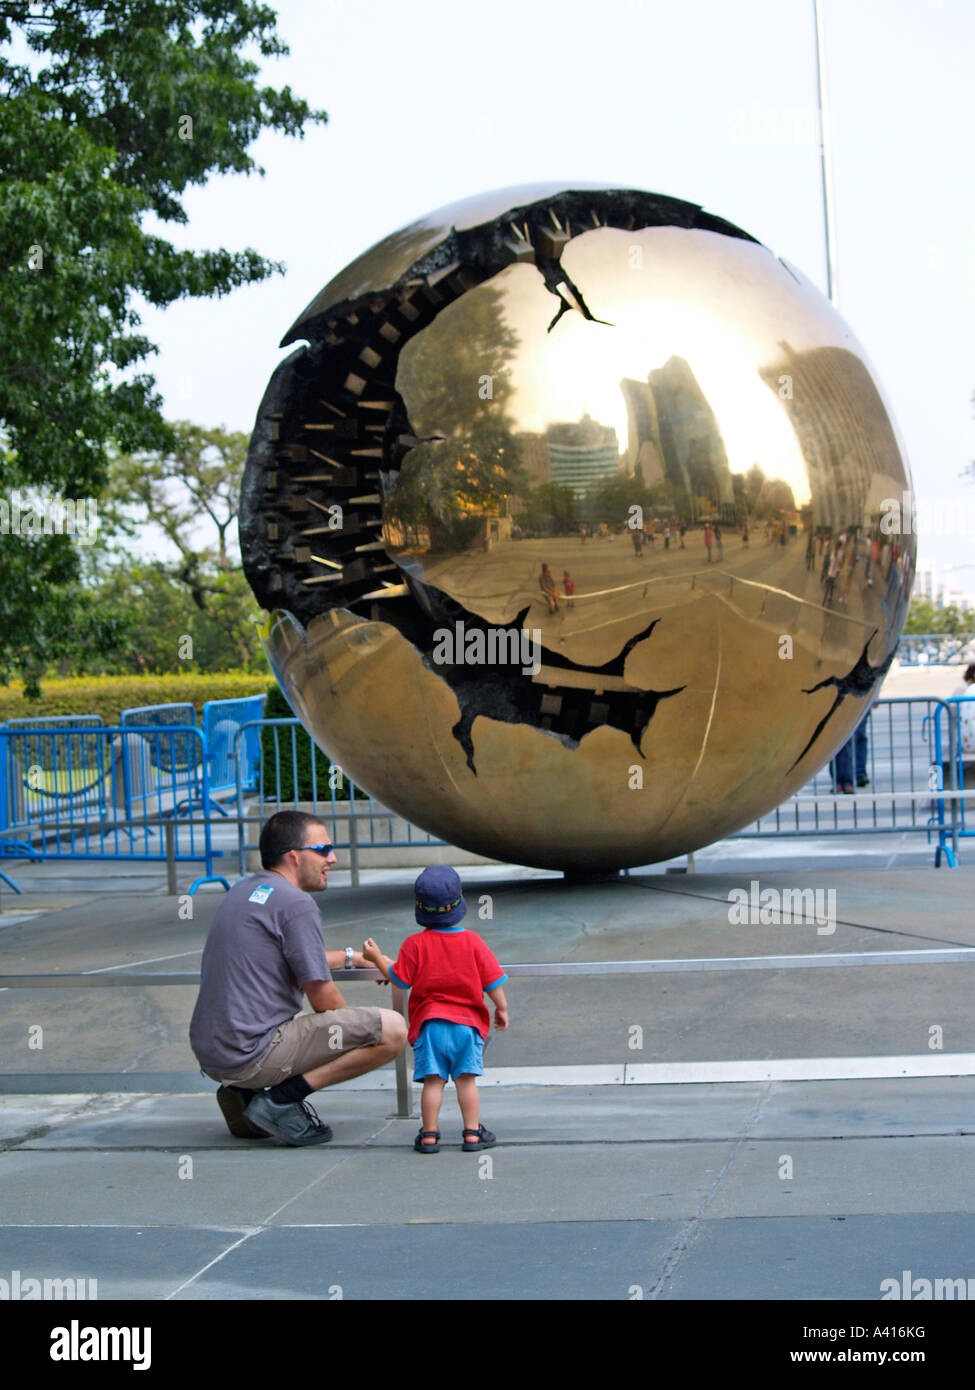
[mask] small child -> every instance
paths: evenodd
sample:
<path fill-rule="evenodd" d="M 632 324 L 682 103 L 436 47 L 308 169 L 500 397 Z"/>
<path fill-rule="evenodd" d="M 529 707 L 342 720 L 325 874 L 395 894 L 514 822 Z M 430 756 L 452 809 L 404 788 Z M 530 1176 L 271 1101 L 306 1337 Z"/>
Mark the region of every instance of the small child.
<path fill-rule="evenodd" d="M 430 866 L 415 881 L 415 921 L 426 929 L 405 939 L 395 964 L 370 938 L 363 944 L 363 954 L 391 983 L 410 989 L 408 1040 L 414 1049 L 414 1081 L 423 1081 L 421 1105 L 422 1125 L 413 1146 L 420 1153 L 438 1153 L 440 1136 L 437 1126 L 445 1082 L 453 1077 L 463 1121 L 463 1152 L 472 1152 L 494 1146 L 497 1138 L 480 1123 L 476 1076 L 483 1073 L 483 1047 L 490 1021 L 483 996 L 486 992 L 495 1005 L 495 1027 L 499 1032 L 508 1028 L 507 1003 L 501 986 L 508 977 L 480 935 L 457 925 L 467 913 L 459 875 L 448 866 Z"/>
<path fill-rule="evenodd" d="M 568 608 L 574 608 L 575 581 L 571 576 L 568 570 L 564 570 L 563 575 L 563 590 L 568 600 Z"/>

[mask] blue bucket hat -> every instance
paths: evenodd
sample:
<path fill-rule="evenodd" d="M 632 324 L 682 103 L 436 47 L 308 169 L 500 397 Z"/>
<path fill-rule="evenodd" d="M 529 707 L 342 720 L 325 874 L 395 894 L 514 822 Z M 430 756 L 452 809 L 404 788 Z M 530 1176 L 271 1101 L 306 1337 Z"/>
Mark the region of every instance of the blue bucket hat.
<path fill-rule="evenodd" d="M 466 915 L 467 908 L 459 875 L 451 867 L 438 865 L 426 868 L 415 881 L 415 921 L 425 927 L 444 927 L 456 924 Z"/>

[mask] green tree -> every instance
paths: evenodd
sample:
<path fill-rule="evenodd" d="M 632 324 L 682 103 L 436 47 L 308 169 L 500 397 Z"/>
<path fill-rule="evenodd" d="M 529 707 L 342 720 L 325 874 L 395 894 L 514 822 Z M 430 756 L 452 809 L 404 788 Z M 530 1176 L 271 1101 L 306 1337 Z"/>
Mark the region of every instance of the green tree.
<path fill-rule="evenodd" d="M 128 625 L 124 668 L 175 672 L 186 659 L 187 637 L 192 639 L 192 659 L 199 669 L 216 670 L 263 665 L 253 620 L 258 609 L 241 569 L 235 531 L 248 436 L 178 420 L 170 426 L 175 443 L 170 451 L 120 456 L 111 461 L 103 511 L 114 548 L 95 555 L 89 571 L 93 593 L 104 606 L 122 615 Z M 142 560 L 139 552 L 148 542 L 154 525 L 170 547 L 171 559 Z"/>
<path fill-rule="evenodd" d="M 2 630 L 8 654 L 15 648 L 18 657 L 17 668 L 24 682 L 27 698 L 36 698 L 40 691 L 40 680 L 57 652 L 64 674 L 82 669 L 102 651 L 117 649 L 123 644 L 129 627 L 125 615 L 116 608 L 100 604 L 77 582 L 78 554 L 72 537 L 54 534 L 34 537 L 3 535 L 0 550 L 0 577 L 3 585 Z"/>
<path fill-rule="evenodd" d="M 530 530 L 545 535 L 561 535 L 578 529 L 579 513 L 579 503 L 572 489 L 562 484 L 546 483 L 524 492 L 524 509 L 521 516 Z"/>
<path fill-rule="evenodd" d="M 171 423 L 172 448 L 140 455 L 121 455 L 112 460 L 106 498 L 118 527 L 136 536 L 148 522 L 157 525 L 180 555 L 180 576 L 191 589 L 197 581 L 205 588 L 202 572 L 210 563 L 226 573 L 232 566 L 231 541 L 237 518 L 241 481 L 248 447 L 248 435 L 219 428 L 207 429 L 187 421 Z M 201 523 L 212 527 L 215 545 L 201 550 L 193 532 Z"/>
<path fill-rule="evenodd" d="M 903 630 L 906 635 L 921 634 L 945 634 L 954 636 L 971 632 L 975 624 L 972 615 L 952 606 L 942 608 L 936 607 L 927 599 L 915 595 L 911 600 L 907 619 Z"/>
<path fill-rule="evenodd" d="M 445 309 L 429 325 L 406 344 L 400 357 L 396 382 L 406 404 L 411 425 L 423 442 L 410 451 L 386 510 L 392 519 L 415 532 L 424 525 L 435 548 L 465 546 L 481 529 L 476 517 L 498 512 L 504 499 L 522 488 L 522 454 L 505 401 L 511 388 L 509 363 L 520 339 L 503 316 L 503 295 L 497 288 L 487 285 L 471 290 Z"/>
<path fill-rule="evenodd" d="M 765 473 L 757 463 L 753 463 L 744 475 L 744 493 L 746 509 L 753 515 L 757 514 L 759 498 L 763 491 L 766 481 Z"/>
<path fill-rule="evenodd" d="M 141 333 L 133 296 L 162 307 L 180 298 L 222 295 L 282 269 L 253 250 L 180 250 L 145 223 L 187 223 L 181 198 L 189 185 L 205 183 L 212 173 L 262 172 L 246 151 L 266 128 L 300 136 L 306 123 L 327 119 L 290 92 L 257 85 L 258 64 L 241 52 L 252 43 L 264 58 L 288 52 L 274 31 L 276 16 L 269 7 L 244 0 L 42 0 L 42 4 L 6 3 L 0 11 L 0 354 L 0 495 L 20 487 L 47 489 L 72 498 L 101 495 L 110 440 L 125 452 L 171 448 L 172 439 L 151 374 L 139 368 L 156 347 Z M 57 625 L 78 599 L 78 553 L 69 545 L 44 545 L 18 536 L 19 545 L 0 545 L 0 581 L 5 597 L 5 619 L 0 630 L 0 677 L 19 668 L 35 690 L 38 675 L 62 649 Z M 14 41 L 27 42 L 31 61 L 17 62 L 2 48 Z M 12 617 L 27 608 L 34 621 L 19 625 Z"/>
<path fill-rule="evenodd" d="M 184 585 L 172 577 L 163 561 L 144 563 L 126 556 L 104 574 L 93 588 L 92 601 L 99 611 L 113 611 L 125 640 L 121 650 L 79 653 L 58 663 L 64 674 L 173 673 L 190 670 L 215 672 L 241 668 L 258 672 L 267 670 L 253 618 L 258 608 L 242 573 L 234 570 L 226 578 L 223 592 L 211 596 L 207 609 L 198 608 Z"/>
<path fill-rule="evenodd" d="M 616 529 L 629 520 L 631 514 L 629 508 L 635 505 L 640 507 L 648 518 L 651 506 L 650 491 L 641 480 L 620 474 L 602 479 L 587 493 L 582 510 L 585 517 L 591 521 L 604 522 Z"/>
<path fill-rule="evenodd" d="M 731 474 L 734 502 L 734 508 L 736 525 L 747 519 L 748 506 L 747 487 L 745 475 L 740 473 Z"/>
<path fill-rule="evenodd" d="M 797 510 L 792 489 L 783 479 L 766 479 L 754 504 L 754 514 L 758 517 L 774 516 L 781 511 L 793 511 Z"/>
<path fill-rule="evenodd" d="M 671 512 L 691 519 L 695 513 L 695 505 L 691 494 L 685 489 L 665 480 L 661 480 L 648 488 L 648 501 L 651 511 L 658 510 L 667 514 L 669 519 Z"/>

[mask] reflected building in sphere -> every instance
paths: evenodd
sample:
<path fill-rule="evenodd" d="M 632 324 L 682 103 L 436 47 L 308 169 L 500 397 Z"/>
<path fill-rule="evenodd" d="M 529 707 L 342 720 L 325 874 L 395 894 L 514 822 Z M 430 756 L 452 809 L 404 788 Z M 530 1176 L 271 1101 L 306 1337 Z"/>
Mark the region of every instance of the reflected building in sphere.
<path fill-rule="evenodd" d="M 903 476 L 902 456 L 890 418 L 866 365 L 858 355 L 843 348 L 821 347 L 800 353 L 782 341 L 779 360 L 760 372 L 765 382 L 782 398 L 808 467 L 814 525 L 836 532 L 851 521 L 867 529 L 879 523 L 883 498 L 900 498 L 898 479 Z"/>
<path fill-rule="evenodd" d="M 541 486 L 552 481 L 551 468 L 551 461 L 548 443 L 544 435 L 528 432 L 522 432 L 514 436 L 521 453 L 521 462 L 524 481 L 521 487 L 530 488 Z"/>
<path fill-rule="evenodd" d="M 662 482 L 669 484 L 689 521 L 697 515 L 700 499 L 706 511 L 730 511 L 734 505 L 734 493 L 728 460 L 715 416 L 687 361 L 675 356 L 650 374 L 647 383 L 625 379 L 619 384 L 627 405 L 629 430 L 628 459 L 632 473 L 639 462 L 642 479 L 650 486 Z"/>
<path fill-rule="evenodd" d="M 685 359 L 675 356 L 650 374 L 649 383 L 657 408 L 658 427 L 663 448 L 666 479 L 692 498 L 706 498 L 714 511 L 732 507 L 734 500 L 729 466 L 723 441 L 714 413 L 689 364 Z"/>
<path fill-rule="evenodd" d="M 620 390 L 626 403 L 628 424 L 627 473 L 640 477 L 650 487 L 665 480 L 662 443 L 653 392 L 649 383 L 624 378 L 620 383 Z"/>
<path fill-rule="evenodd" d="M 619 445 L 614 427 L 600 425 L 585 413 L 577 423 L 554 423 L 545 431 L 550 461 L 550 478 L 553 483 L 572 489 L 580 501 L 588 491 L 604 479 L 617 476 L 620 471 Z"/>
<path fill-rule="evenodd" d="M 902 629 L 915 560 L 914 537 L 878 534 L 880 501 L 912 489 L 903 449 L 870 365 L 849 327 L 812 284 L 741 229 L 687 202 L 627 188 L 552 185 L 496 191 L 432 213 L 373 246 L 325 286 L 284 336 L 294 350 L 276 367 L 259 410 L 242 486 L 240 529 L 246 576 L 268 616 L 265 650 L 292 707 L 334 763 L 388 807 L 455 845 L 506 861 L 581 872 L 641 865 L 696 849 L 752 822 L 804 785 L 846 740 L 877 693 Z M 599 538 L 579 530 L 577 501 L 546 481 L 583 493 L 609 478 L 619 514 Z M 646 544 L 628 526 L 648 487 L 684 533 Z M 475 641 L 448 645 L 442 635 L 458 626 Z M 524 662 L 522 639 L 537 634 L 536 661 Z"/>

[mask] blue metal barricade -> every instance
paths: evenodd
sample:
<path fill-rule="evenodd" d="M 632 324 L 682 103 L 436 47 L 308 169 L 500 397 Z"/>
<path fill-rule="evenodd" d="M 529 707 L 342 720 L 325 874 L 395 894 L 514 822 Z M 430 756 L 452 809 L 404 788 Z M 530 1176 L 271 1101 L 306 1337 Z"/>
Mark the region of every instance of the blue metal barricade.
<path fill-rule="evenodd" d="M 950 696 L 943 702 L 945 715 L 949 717 L 955 738 L 943 739 L 941 731 L 942 709 L 937 710 L 936 721 L 938 736 L 945 755 L 942 763 L 943 783 L 945 788 L 958 791 L 975 790 L 975 714 L 975 696 Z M 963 798 L 957 802 L 958 812 L 955 834 L 960 837 L 975 836 L 975 820 L 966 817 L 966 804 Z M 969 782 L 966 785 L 966 763 Z"/>
<path fill-rule="evenodd" d="M 1 727 L 10 730 L 23 730 L 30 727 L 45 731 L 56 730 L 71 730 L 75 728 L 103 728 L 103 722 L 101 714 L 43 714 L 35 719 L 8 719 Z M 13 820 L 22 801 L 22 792 L 18 792 L 18 784 L 14 776 L 7 776 L 14 771 L 12 766 L 0 778 L 0 830 L 6 830 Z M 61 760 L 70 780 L 71 747 L 64 741 L 60 749 Z M 23 745 L 19 749 L 28 769 L 36 763 L 27 746 Z M 0 853 L 14 853 L 16 846 L 10 841 L 0 839 Z M 82 782 L 86 780 L 86 769 L 79 769 Z M 54 739 L 53 751 L 57 757 L 58 741 Z"/>
<path fill-rule="evenodd" d="M 934 633 L 930 634 L 911 634 L 902 636 L 897 647 L 897 660 L 904 666 L 951 665 L 975 660 L 975 633 L 961 634 Z"/>
<path fill-rule="evenodd" d="M 943 794 L 942 762 L 953 757 L 956 715 L 951 702 L 932 698 L 907 697 L 876 700 L 867 716 L 868 753 L 866 789 L 847 797 L 834 789 L 830 762 L 811 781 L 766 816 L 728 838 L 793 838 L 918 833 L 935 842 L 934 864 L 939 866 L 943 855 L 952 867 L 957 863 L 957 841 L 964 805 Z M 321 770 L 313 741 L 296 718 L 259 721 L 258 729 L 272 731 L 267 747 L 262 747 L 257 788 L 250 800 L 249 812 L 258 824 L 276 810 L 300 807 L 323 813 L 333 825 L 350 812 L 375 812 L 361 827 L 360 846 L 404 847 L 414 844 L 446 843 L 410 825 L 405 838 L 393 835 L 389 813 L 353 789 L 347 803 L 337 801 L 337 777 Z M 242 873 L 249 844 L 243 823 L 238 823 Z M 304 797 L 299 798 L 299 761 L 307 760 Z M 238 787 L 238 816 L 245 816 L 244 787 Z"/>
<path fill-rule="evenodd" d="M 11 750 L 10 745 L 4 744 L 4 766 L 0 773 L 0 833 L 12 824 L 23 799 L 17 778 L 19 769 L 5 765 L 12 752 L 20 751 L 28 768 L 37 762 L 31 758 L 29 748 L 21 746 L 19 750 Z M 63 715 L 14 718 L 6 721 L 1 727 L 8 730 L 36 729 L 44 731 L 101 728 L 104 722 L 98 714 L 69 714 Z M 29 846 L 20 841 L 0 836 L 0 854 L 32 857 Z M 70 765 L 70 749 L 66 744 L 61 747 L 61 761 Z M 85 780 L 86 774 L 82 767 L 80 779 Z M 57 750 L 57 739 L 53 746 Z"/>
<path fill-rule="evenodd" d="M 318 813 L 331 825 L 339 848 L 431 846 L 446 843 L 410 824 L 348 785 L 339 768 L 331 766 L 297 719 L 220 719 L 229 706 L 260 705 L 260 696 L 245 701 L 209 702 L 211 746 L 193 722 L 191 705 L 149 707 L 153 720 L 140 724 L 137 710 L 126 710 L 118 727 L 66 727 L 60 722 L 17 727 L 0 726 L 0 853 L 9 858 L 60 858 L 167 859 L 162 824 L 167 821 L 173 860 L 202 860 L 206 873 L 196 884 L 214 880 L 212 832 L 214 776 L 223 790 L 232 768 L 237 805 L 240 872 L 245 872 L 249 836 L 272 812 L 293 807 Z M 965 769 L 958 732 L 960 705 L 975 704 L 973 697 L 948 699 L 907 698 L 876 701 L 867 718 L 869 746 L 866 785 L 851 796 L 835 795 L 829 766 L 775 810 L 731 838 L 824 837 L 916 832 L 936 841 L 935 864 L 956 864 L 959 838 L 970 834 L 963 799 Z M 202 807 L 202 817 L 191 823 L 179 819 L 190 805 Z M 172 722 L 176 710 L 191 722 Z M 229 755 L 219 748 L 226 733 Z"/>
<path fill-rule="evenodd" d="M 260 732 L 256 722 L 261 720 L 266 694 L 242 698 L 207 701 L 203 708 L 202 728 L 207 757 L 211 793 L 236 789 L 240 777 L 244 790 L 257 790 L 260 766 Z M 248 732 L 238 751 L 236 736 L 238 729 L 246 723 Z M 243 760 L 238 770 L 238 757 Z"/>
<path fill-rule="evenodd" d="M 195 727 L 195 709 L 191 703 L 177 702 L 168 704 L 131 708 L 121 712 L 120 726 L 130 729 L 140 726 L 174 731 L 172 738 L 157 740 L 141 745 L 135 740 L 126 743 L 126 754 L 130 764 L 132 798 L 138 800 L 146 787 L 150 789 L 157 777 L 161 777 L 169 789 L 177 785 L 185 792 L 172 810 L 173 815 L 189 813 L 197 806 L 207 812 L 210 806 L 209 779 L 204 777 L 206 748 L 201 748 L 199 732 Z M 222 814 L 222 809 L 216 801 L 211 804 Z M 187 730 L 192 727 L 196 738 L 189 736 Z M 204 794 L 205 779 L 209 787 Z"/>
<path fill-rule="evenodd" d="M 158 824 L 171 820 L 175 861 L 203 861 L 205 871 L 189 891 L 210 880 L 230 885 L 213 871 L 214 852 L 209 821 L 181 824 L 176 817 L 186 799 L 186 767 L 197 768 L 201 803 L 209 804 L 209 784 L 202 733 L 191 725 L 139 725 L 130 721 L 122 726 L 78 729 L 0 728 L 0 768 L 6 789 L 9 828 L 15 838 L 15 847 L 6 850 L 12 856 L 49 860 L 71 858 L 167 860 L 167 850 Z"/>
<path fill-rule="evenodd" d="M 258 826 L 278 810 L 299 809 L 322 815 L 332 825 L 335 845 L 342 849 L 350 848 L 353 834 L 359 847 L 406 848 L 412 845 L 439 846 L 446 842 L 406 822 L 405 835 L 393 833 L 393 822 L 403 819 L 357 791 L 338 766 L 325 767 L 326 759 L 298 719 L 294 717 L 262 720 L 242 725 L 236 736 L 238 748 L 247 737 L 256 737 L 260 751 L 256 784 L 245 809 L 245 786 L 238 784 L 237 802 L 240 872 L 244 874 L 248 850 L 257 850 L 257 843 L 247 842 L 247 819 Z M 336 825 L 347 824 L 349 835 L 337 835 Z"/>
<path fill-rule="evenodd" d="M 730 838 L 793 837 L 917 832 L 937 839 L 934 863 L 939 866 L 943 853 L 952 867 L 956 862 L 960 802 L 938 794 L 943 790 L 942 765 L 954 746 L 955 716 L 948 702 L 931 697 L 897 697 L 875 701 L 867 716 L 868 754 L 866 787 L 853 796 L 838 795 L 833 786 L 830 762 L 806 786 L 766 816 Z"/>
<path fill-rule="evenodd" d="M 117 795 L 115 756 L 118 750 L 106 741 L 101 723 L 80 724 L 76 728 L 61 720 L 51 719 L 34 724 L 28 720 L 11 721 L 3 727 L 6 800 L 9 824 L 20 824 L 52 807 L 77 809 L 81 815 L 104 816 L 123 802 Z"/>

